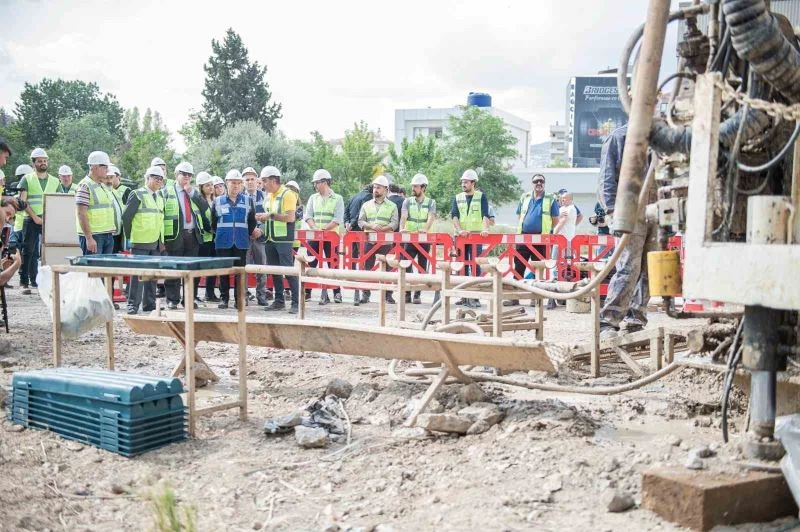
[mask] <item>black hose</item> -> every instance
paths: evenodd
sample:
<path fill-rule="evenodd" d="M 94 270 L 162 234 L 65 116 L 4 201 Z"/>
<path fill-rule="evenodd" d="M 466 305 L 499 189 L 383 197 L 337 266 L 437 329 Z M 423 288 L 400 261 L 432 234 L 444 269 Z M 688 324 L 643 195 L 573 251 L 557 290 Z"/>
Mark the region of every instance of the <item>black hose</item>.
<path fill-rule="evenodd" d="M 744 320 L 743 317 L 738 326 L 729 350 L 727 362 L 727 369 L 725 377 L 721 402 L 722 417 L 721 424 L 723 440 L 726 444 L 728 441 L 728 434 L 727 415 L 729 398 L 737 366 L 741 357 L 741 351 L 738 346 L 739 341 L 743 330 Z"/>
<path fill-rule="evenodd" d="M 786 143 L 774 158 L 764 164 L 757 166 L 749 166 L 741 162 L 737 161 L 737 165 L 740 170 L 751 173 L 756 173 L 765 171 L 773 167 L 781 161 L 793 147 L 795 142 L 800 134 L 800 121 L 798 121 L 792 134 Z"/>

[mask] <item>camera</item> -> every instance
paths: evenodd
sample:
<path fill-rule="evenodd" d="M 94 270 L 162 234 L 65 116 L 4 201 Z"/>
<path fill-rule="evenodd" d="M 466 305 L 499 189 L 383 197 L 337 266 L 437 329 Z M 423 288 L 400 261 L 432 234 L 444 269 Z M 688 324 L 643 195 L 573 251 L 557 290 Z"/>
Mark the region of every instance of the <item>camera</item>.
<path fill-rule="evenodd" d="M 594 226 L 605 223 L 605 215 L 595 215 L 589 217 L 589 223 Z"/>

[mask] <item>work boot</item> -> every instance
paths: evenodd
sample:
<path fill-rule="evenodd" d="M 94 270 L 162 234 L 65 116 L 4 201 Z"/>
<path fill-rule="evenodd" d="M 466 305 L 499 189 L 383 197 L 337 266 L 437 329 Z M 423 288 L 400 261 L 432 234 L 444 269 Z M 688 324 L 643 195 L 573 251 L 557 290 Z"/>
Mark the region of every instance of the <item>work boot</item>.
<path fill-rule="evenodd" d="M 312 295 L 312 290 L 310 289 L 305 289 L 305 297 L 306 301 L 309 301 L 311 299 Z"/>
<path fill-rule="evenodd" d="M 298 305 L 293 305 L 288 309 L 288 313 L 291 314 L 298 314 L 299 310 L 299 309 Z"/>
<path fill-rule="evenodd" d="M 168 301 L 167 305 L 167 309 L 172 310 L 177 310 L 178 308 L 178 303 L 170 301 Z"/>
<path fill-rule="evenodd" d="M 387 293 L 386 298 L 385 296 L 386 303 L 391 304 L 396 304 L 392 294 L 391 293 Z"/>
<path fill-rule="evenodd" d="M 407 303 L 411 303 L 411 292 L 406 292 L 405 297 L 405 302 Z"/>
<path fill-rule="evenodd" d="M 557 308 L 556 301 L 553 299 L 549 299 L 547 304 L 546 307 L 547 310 L 553 310 Z"/>
<path fill-rule="evenodd" d="M 361 295 L 361 299 L 360 300 L 361 304 L 365 304 L 369 303 L 371 292 L 367 290 L 363 290 Z"/>
<path fill-rule="evenodd" d="M 212 295 L 206 295 L 205 300 L 204 298 L 205 302 L 212 302 L 210 303 L 218 302 L 216 303 L 220 302 L 220 297 L 219 299 L 216 295 L 210 294 Z"/>
<path fill-rule="evenodd" d="M 21 290 L 21 294 L 24 295 L 31 295 L 31 289 L 27 287 L 25 287 Z"/>
<path fill-rule="evenodd" d="M 454 304 L 457 306 L 468 306 L 467 303 L 468 300 L 465 298 L 459 298 Z"/>
<path fill-rule="evenodd" d="M 626 334 L 640 331 L 644 329 L 644 324 L 639 322 L 629 321 L 626 320 L 621 323 L 621 329 L 624 329 Z"/>
<path fill-rule="evenodd" d="M 263 298 L 258 298 L 257 303 L 258 306 L 266 306 L 269 304 L 266 297 L 261 297 Z"/>
<path fill-rule="evenodd" d="M 479 300 L 477 299 L 468 299 L 464 306 L 467 306 L 473 308 L 481 308 L 481 304 Z"/>
<path fill-rule="evenodd" d="M 218 304 L 218 308 L 221 309 L 227 309 L 229 305 L 229 304 L 228 300 L 220 300 L 222 301 Z"/>
<path fill-rule="evenodd" d="M 133 307 L 128 307 L 127 310 L 127 314 L 130 315 L 135 315 L 138 313 L 138 309 Z"/>
<path fill-rule="evenodd" d="M 599 333 L 599 340 L 606 340 L 614 338 L 619 335 L 619 331 L 612 326 L 608 325 L 601 325 Z"/>
<path fill-rule="evenodd" d="M 266 300 L 269 301 L 274 299 L 273 291 L 269 290 L 266 292 Z"/>
<path fill-rule="evenodd" d="M 330 303 L 330 301 L 327 290 L 323 289 L 321 292 L 320 301 L 319 300 L 319 305 L 326 305 Z"/>
<path fill-rule="evenodd" d="M 334 298 L 333 296 L 334 303 L 342 303 L 342 297 L 341 292 L 334 292 Z"/>
<path fill-rule="evenodd" d="M 413 304 L 421 304 L 421 293 L 419 292 L 415 292 L 414 295 L 413 300 Z"/>
<path fill-rule="evenodd" d="M 513 299 L 511 300 L 507 300 L 503 301 L 502 305 L 505 307 L 519 306 L 519 304 L 520 304 L 518 299 Z"/>
<path fill-rule="evenodd" d="M 354 293 L 354 306 L 359 306 L 360 304 L 360 299 L 359 290 L 355 290 Z"/>
<path fill-rule="evenodd" d="M 283 310 L 286 308 L 285 303 L 281 302 L 273 302 L 272 304 L 264 308 L 265 311 L 278 311 Z"/>

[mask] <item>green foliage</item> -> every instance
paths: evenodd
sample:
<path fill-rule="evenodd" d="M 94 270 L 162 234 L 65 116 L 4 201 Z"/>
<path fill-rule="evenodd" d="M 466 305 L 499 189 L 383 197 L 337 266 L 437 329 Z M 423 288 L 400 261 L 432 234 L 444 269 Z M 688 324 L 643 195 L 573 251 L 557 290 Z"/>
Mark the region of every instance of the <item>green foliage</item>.
<path fill-rule="evenodd" d="M 156 130 L 145 133 L 141 133 L 133 138 L 128 147 L 121 155 L 119 161 L 121 170 L 124 176 L 138 184 L 143 184 L 143 177 L 154 157 L 161 157 L 167 164 L 168 169 L 174 168 L 178 162 L 174 151 L 170 146 L 170 138 L 169 133 L 163 130 Z"/>
<path fill-rule="evenodd" d="M 367 124 L 363 120 L 354 124 L 354 129 L 346 131 L 342 144 L 341 153 L 337 153 L 331 172 L 335 182 L 334 189 L 346 199 L 353 195 L 371 181 L 372 177 L 379 171 L 383 156 L 375 151 L 376 132 L 370 130 Z"/>
<path fill-rule="evenodd" d="M 309 154 L 308 169 L 310 173 L 318 169 L 326 169 L 330 171 L 337 163 L 337 158 L 332 146 L 322 135 L 320 131 L 311 131 L 312 141 L 298 141 L 298 145 Z"/>
<path fill-rule="evenodd" d="M 59 79 L 53 80 L 45 78 L 38 84 L 25 83 L 24 88 L 16 105 L 15 113 L 28 146 L 39 146 L 47 148 L 53 145 L 58 137 L 58 128 L 61 120 L 70 118 L 74 119 L 93 114 L 104 115 L 106 131 L 119 131 L 122 123 L 123 112 L 114 95 L 101 93 L 97 84 L 84 82 L 79 80 L 69 81 Z"/>
<path fill-rule="evenodd" d="M 443 164 L 443 155 L 438 139 L 432 136 L 420 135 L 411 142 L 404 138 L 401 142 L 401 149 L 398 154 L 393 145 L 389 147 L 389 163 L 387 170 L 395 179 L 397 183 L 408 184 L 413 176 L 418 173 L 431 174 Z"/>
<path fill-rule="evenodd" d="M 64 164 L 71 166 L 76 177 L 87 168 L 86 160 L 89 153 L 98 150 L 113 154 L 121 141 L 119 129 L 111 130 L 108 125 L 107 116 L 102 113 L 94 113 L 75 118 L 64 118 L 59 122 L 56 141 L 52 146 L 49 153 L 51 173 L 57 170 L 59 165 Z"/>
<path fill-rule="evenodd" d="M 222 134 L 223 129 L 242 121 L 255 121 L 265 132 L 270 133 L 275 130 L 277 120 L 281 117 L 281 103 L 269 103 L 272 96 L 265 78 L 267 68 L 260 66 L 258 62 L 250 62 L 247 49 L 238 34 L 229 28 L 222 43 L 212 38 L 212 54 L 204 68 L 206 75 L 205 85 L 202 93 L 205 100 L 199 118 L 200 133 L 204 139 L 217 138 Z"/>
<path fill-rule="evenodd" d="M 153 515 L 154 527 L 157 532 L 193 532 L 197 530 L 196 515 L 196 509 L 192 506 L 181 506 L 178 502 L 174 492 L 169 484 L 164 484 L 159 491 L 155 491 L 150 495 L 151 509 Z"/>
<path fill-rule="evenodd" d="M 178 131 L 183 138 L 187 146 L 193 146 L 198 144 L 202 139 L 200 124 L 200 114 L 192 109 L 189 114 L 189 119 Z"/>
<path fill-rule="evenodd" d="M 24 133 L 19 126 L 18 122 L 11 120 L 4 123 L 0 123 L 0 138 L 5 139 L 12 151 L 12 155 L 7 161 L 6 165 L 3 169 L 6 176 L 6 182 L 10 184 L 15 181 L 13 173 L 18 165 L 25 164 L 30 164 L 30 150 L 26 142 Z"/>
<path fill-rule="evenodd" d="M 560 157 L 556 157 L 555 159 L 550 162 L 547 166 L 549 168 L 570 168 L 570 167 L 569 163 L 562 158 Z"/>

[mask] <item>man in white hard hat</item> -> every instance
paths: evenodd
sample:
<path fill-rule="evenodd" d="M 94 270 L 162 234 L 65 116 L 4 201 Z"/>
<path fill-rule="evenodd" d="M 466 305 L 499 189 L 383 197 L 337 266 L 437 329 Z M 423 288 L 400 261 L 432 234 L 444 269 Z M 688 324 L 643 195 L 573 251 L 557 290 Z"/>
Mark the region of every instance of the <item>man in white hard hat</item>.
<path fill-rule="evenodd" d="M 193 188 L 191 183 L 194 173 L 192 165 L 187 162 L 182 162 L 177 165 L 175 171 L 176 179 L 172 187 L 167 183 L 163 192 L 165 199 L 164 238 L 167 255 L 179 257 L 197 257 L 204 233 L 211 230 L 201 214 L 201 199 L 198 192 Z M 191 301 L 196 308 L 197 304 L 194 300 L 194 287 L 184 287 L 183 299 L 181 296 L 181 281 L 177 279 L 168 279 L 164 283 L 168 309 L 177 309 L 179 304 L 188 305 Z"/>
<path fill-rule="evenodd" d="M 106 175 L 106 185 L 114 197 L 114 204 L 118 230 L 114 234 L 114 242 L 113 253 L 119 253 L 125 249 L 125 235 L 122 229 L 122 214 L 128 198 L 130 194 L 130 189 L 126 186 L 121 184 L 120 178 L 121 173 L 117 166 L 112 164 L 108 168 Z"/>
<path fill-rule="evenodd" d="M 212 182 L 214 186 L 214 193 L 215 197 L 219 197 L 226 194 L 225 182 L 221 177 L 217 176 L 212 176 L 213 181 Z"/>
<path fill-rule="evenodd" d="M 56 192 L 64 194 L 69 194 L 74 195 L 77 189 L 77 184 L 73 182 L 73 171 L 68 165 L 62 165 L 58 171 L 58 178 L 60 183 Z"/>
<path fill-rule="evenodd" d="M 489 214 L 489 204 L 487 196 L 477 189 L 478 173 L 473 169 L 467 169 L 462 173 L 461 180 L 462 192 L 454 196 L 451 207 L 451 217 L 457 236 L 464 236 L 478 232 L 484 237 L 488 235 L 488 228 L 490 223 Z M 480 255 L 483 247 L 479 245 L 465 245 L 464 259 L 469 260 Z M 476 299 L 462 298 L 455 304 L 476 308 L 480 308 L 480 302 Z M 470 275 L 471 266 L 465 265 L 465 274 Z M 479 275 L 479 269 L 476 267 L 472 274 Z"/>
<path fill-rule="evenodd" d="M 163 159 L 159 157 L 154 157 L 150 163 L 150 167 L 157 166 L 161 168 L 164 175 L 165 182 L 166 182 L 167 176 L 167 167 L 166 163 Z"/>
<path fill-rule="evenodd" d="M 115 197 L 110 189 L 104 185 L 108 168 L 111 164 L 109 157 L 105 152 L 96 151 L 89 154 L 87 161 L 89 168 L 89 173 L 79 184 L 75 196 L 78 218 L 77 228 L 80 246 L 84 255 L 97 254 L 111 254 L 113 250 L 113 236 L 116 231 Z"/>
<path fill-rule="evenodd" d="M 122 216 L 124 231 L 131 243 L 131 254 L 136 255 L 160 256 L 164 250 L 164 197 L 159 192 L 164 181 L 163 171 L 158 165 L 149 168 L 145 174 L 145 186 L 136 190 L 130 194 Z M 127 313 L 131 315 L 138 313 L 140 306 L 145 313 L 156 309 L 156 281 L 141 281 L 138 276 L 131 276 L 128 293 L 127 308 Z"/>
<path fill-rule="evenodd" d="M 261 179 L 255 169 L 251 167 L 247 167 L 241 172 L 245 183 L 245 195 L 252 208 L 257 215 L 266 212 L 263 205 L 266 195 L 261 189 Z M 263 265 L 267 265 L 266 252 L 266 237 L 263 233 L 258 239 L 252 239 L 250 245 L 247 256 L 247 264 Z M 267 278 L 267 274 L 256 274 L 256 299 L 259 306 L 268 306 Z M 259 224 L 259 228 L 264 232 L 264 228 L 263 224 Z M 248 291 L 248 301 L 253 297 Z"/>
<path fill-rule="evenodd" d="M 226 175 L 227 194 L 216 198 L 212 207 L 212 222 L 215 233 L 215 243 L 216 257 L 236 257 L 235 266 L 246 266 L 246 255 L 250 245 L 251 238 L 257 238 L 261 235 L 261 231 L 257 226 L 255 214 L 243 192 L 244 181 L 240 172 L 236 169 L 232 169 Z M 228 308 L 230 293 L 230 285 L 229 276 L 225 275 L 220 277 L 220 295 L 221 301 L 218 307 L 223 309 Z M 239 301 L 238 291 L 239 275 L 235 277 L 236 288 L 234 293 L 237 309 L 247 301 Z"/>
<path fill-rule="evenodd" d="M 434 199 L 426 197 L 428 179 L 424 174 L 418 173 L 411 180 L 412 197 L 405 199 L 402 206 L 400 221 L 401 232 L 418 233 L 429 233 L 436 216 L 436 204 Z M 427 271 L 428 262 L 431 246 L 430 244 L 416 244 L 406 243 L 404 247 L 408 257 L 419 265 L 419 271 L 423 272 Z M 412 304 L 421 304 L 421 291 L 415 291 Z M 406 302 L 411 302 L 411 292 L 405 294 Z M 406 270 L 409 272 L 413 271 L 413 265 Z"/>
<path fill-rule="evenodd" d="M 267 191 L 267 197 L 264 203 L 265 213 L 256 214 L 256 219 L 264 223 L 267 240 L 266 245 L 267 265 L 291 266 L 295 263 L 292 248 L 295 231 L 295 218 L 297 207 L 297 196 L 281 183 L 282 175 L 279 169 L 273 166 L 265 166 L 260 174 Z M 274 300 L 272 304 L 266 307 L 265 311 L 279 311 L 286 308 L 283 286 L 283 276 L 273 275 Z M 294 276 L 286 276 L 291 292 L 291 305 L 288 312 L 296 315 L 299 307 L 298 278 Z"/>
<path fill-rule="evenodd" d="M 55 193 L 59 184 L 58 179 L 48 173 L 48 156 L 43 148 L 35 148 L 30 155 L 35 171 L 26 175 L 17 185 L 20 191 L 19 197 L 28 203 L 22 229 L 22 258 L 23 264 L 20 273 L 23 294 L 30 294 L 30 288 L 37 288 L 36 279 L 38 272 L 38 264 L 42 230 L 44 197 L 44 193 Z"/>
<path fill-rule="evenodd" d="M 399 225 L 399 213 L 396 205 L 387 199 L 389 187 L 388 179 L 383 174 L 373 178 L 373 198 L 362 205 L 358 218 L 358 224 L 366 232 L 393 232 L 397 230 Z M 376 254 L 385 254 L 391 249 L 391 245 L 378 245 L 371 243 L 366 243 L 364 253 L 366 257 L 364 266 L 368 270 L 373 270 Z M 370 291 L 366 290 L 362 292 L 360 304 L 369 303 Z M 385 296 L 386 302 L 391 304 L 395 303 L 391 292 L 387 291 Z"/>
<path fill-rule="evenodd" d="M 342 197 L 331 189 L 332 175 L 325 169 L 318 169 L 313 173 L 312 184 L 317 192 L 308 199 L 304 212 L 304 219 L 310 229 L 317 230 L 338 232 L 344 220 L 344 202 Z M 315 253 L 327 259 L 333 259 L 329 267 L 336 268 L 338 263 L 338 249 L 332 246 L 331 242 L 324 240 L 321 250 L 319 241 L 309 241 L 308 245 L 313 249 Z M 333 289 L 334 303 L 342 303 L 341 289 L 337 287 Z M 323 288 L 321 292 L 320 305 L 329 303 L 328 291 Z"/>

